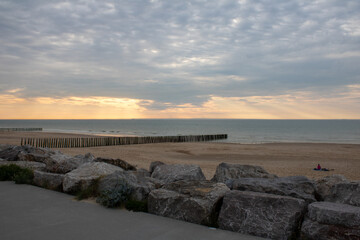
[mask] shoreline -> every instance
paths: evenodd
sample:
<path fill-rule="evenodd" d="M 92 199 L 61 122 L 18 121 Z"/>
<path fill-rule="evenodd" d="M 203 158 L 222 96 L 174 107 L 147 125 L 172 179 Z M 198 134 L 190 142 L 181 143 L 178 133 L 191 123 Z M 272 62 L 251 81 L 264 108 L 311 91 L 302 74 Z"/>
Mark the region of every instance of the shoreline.
<path fill-rule="evenodd" d="M 317 179 L 328 175 L 339 174 L 343 175 L 350 180 L 360 180 L 360 144 L 332 143 L 272 143 L 248 144 L 221 142 L 184 142 L 182 143 L 162 143 L 131 145 L 108 146 L 100 147 L 76 148 L 66 148 L 54 149 L 73 156 L 80 154 L 92 153 L 95 157 L 116 158 L 122 159 L 140 168 L 148 169 L 151 162 L 156 161 L 162 161 L 168 164 L 195 164 L 201 167 L 207 179 L 211 179 L 215 172 L 217 166 L 222 162 L 241 164 L 256 165 L 264 167 L 269 173 L 273 173 L 281 177 L 288 176 L 302 175 L 312 179 Z M 45 138 L 68 137 L 94 137 L 94 135 L 71 133 L 43 132 L 0 132 L 0 144 L 20 145 L 20 141 L 21 137 Z M 319 162 L 322 167 L 335 170 L 330 172 L 314 171 L 313 169 Z"/>

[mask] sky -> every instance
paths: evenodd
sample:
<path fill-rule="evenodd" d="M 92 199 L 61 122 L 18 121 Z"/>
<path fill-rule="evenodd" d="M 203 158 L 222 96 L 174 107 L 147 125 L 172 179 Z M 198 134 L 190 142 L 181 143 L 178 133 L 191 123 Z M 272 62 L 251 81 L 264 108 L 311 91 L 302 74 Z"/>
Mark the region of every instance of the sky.
<path fill-rule="evenodd" d="M 115 1 L 76 0 L 68 1 L 16 0 L 6 1 L 0 0 L 0 119 L 118 119 L 141 118 L 228 118 L 251 119 L 360 119 L 360 0 L 355 0 L 254 0 L 174 1 L 149 0 Z"/>

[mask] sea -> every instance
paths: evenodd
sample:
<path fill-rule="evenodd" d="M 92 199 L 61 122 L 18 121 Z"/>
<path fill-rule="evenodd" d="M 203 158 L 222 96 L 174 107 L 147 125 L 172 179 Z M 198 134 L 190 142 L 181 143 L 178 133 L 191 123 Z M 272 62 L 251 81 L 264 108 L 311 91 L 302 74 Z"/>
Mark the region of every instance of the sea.
<path fill-rule="evenodd" d="M 228 134 L 227 140 L 218 140 L 222 142 L 251 144 L 292 142 L 299 143 L 341 143 L 360 144 L 360 120 L 270 120 L 240 119 L 130 119 L 128 120 L 0 120 L 0 128 L 43 128 L 44 132 L 76 133 L 109 136 L 166 136 L 189 135 L 222 134 Z"/>

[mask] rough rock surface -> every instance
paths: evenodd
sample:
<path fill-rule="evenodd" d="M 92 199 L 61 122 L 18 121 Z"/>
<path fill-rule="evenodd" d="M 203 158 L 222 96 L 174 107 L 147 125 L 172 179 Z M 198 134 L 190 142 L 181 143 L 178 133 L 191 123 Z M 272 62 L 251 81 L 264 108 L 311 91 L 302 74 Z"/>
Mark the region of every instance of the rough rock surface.
<path fill-rule="evenodd" d="M 120 167 L 125 170 L 131 170 L 136 171 L 136 167 L 130 164 L 123 160 L 119 159 L 112 159 L 100 158 L 96 158 L 95 161 L 98 162 L 103 162 L 114 165 Z"/>
<path fill-rule="evenodd" d="M 65 173 L 69 172 L 83 164 L 94 160 L 94 156 L 89 153 L 84 156 L 82 155 L 78 155 L 74 157 L 64 154 L 59 151 L 54 151 L 50 149 L 46 148 L 37 148 L 30 146 L 14 146 L 8 145 L 4 150 L 0 152 L 0 157 L 6 160 L 11 161 L 21 161 L 38 162 L 46 164 L 46 171 L 57 173 Z"/>
<path fill-rule="evenodd" d="M 53 190 L 62 191 L 62 186 L 64 178 L 65 175 L 61 174 L 57 174 L 39 171 L 34 171 L 34 178 L 33 180 L 34 184 L 40 187 L 41 187 Z"/>
<path fill-rule="evenodd" d="M 333 175 L 329 176 L 326 176 L 323 178 L 317 180 L 316 182 L 317 192 L 321 200 L 323 200 L 330 195 L 331 195 L 331 188 L 335 185 L 339 183 L 349 183 L 349 181 L 342 175 Z"/>
<path fill-rule="evenodd" d="M 325 198 L 325 201 L 340 203 L 347 204 L 355 206 L 360 207 L 360 182 L 354 182 L 350 183 L 341 183 L 334 185 L 331 189 L 331 194 Z"/>
<path fill-rule="evenodd" d="M 99 177 L 108 175 L 113 173 L 116 171 L 123 171 L 123 169 L 119 167 L 110 164 L 99 162 L 93 162 L 89 163 L 85 163 L 78 168 L 66 174 L 63 183 L 63 191 L 66 192 L 73 193 L 86 188 L 96 179 Z"/>
<path fill-rule="evenodd" d="M 305 220 L 302 225 L 301 233 L 302 239 L 318 239 L 323 240 L 334 239 L 360 239 L 360 208 L 349 205 L 327 202 L 317 202 L 309 205 L 307 214 Z"/>
<path fill-rule="evenodd" d="M 288 196 L 303 199 L 309 203 L 316 201 L 315 196 L 316 188 L 314 182 L 303 176 L 292 176 L 290 177 L 286 177 L 269 179 L 265 178 L 245 178 L 237 179 L 233 180 L 232 185 L 232 189 L 235 190 L 248 191 L 268 193 L 277 195 Z"/>
<path fill-rule="evenodd" d="M 132 172 L 136 175 L 142 176 L 145 177 L 151 177 L 151 175 L 149 171 L 143 168 L 140 168 L 135 171 L 129 171 Z"/>
<path fill-rule="evenodd" d="M 225 183 L 226 181 L 231 179 L 248 178 L 276 178 L 276 175 L 272 174 L 269 174 L 266 170 L 259 166 L 244 165 L 236 164 L 220 163 L 217 168 L 214 176 L 212 179 L 212 181 Z"/>
<path fill-rule="evenodd" d="M 224 198 L 218 221 L 221 229 L 229 230 L 242 233 L 273 239 L 285 239 L 294 238 L 299 230 L 300 222 L 306 209 L 306 203 L 304 200 L 285 196 L 280 196 L 271 194 L 242 191 L 232 190 L 234 191 L 227 192 Z"/>
<path fill-rule="evenodd" d="M 44 171 L 46 169 L 46 165 L 43 163 L 36 162 L 22 161 L 6 161 L 2 160 L 4 161 L 0 161 L 0 166 L 3 165 L 7 165 L 14 164 L 20 167 L 27 168 L 32 169 L 30 170 L 35 170 Z"/>
<path fill-rule="evenodd" d="M 31 159 L 25 159 L 27 158 L 23 156 L 28 154 L 40 157 L 50 156 L 49 155 L 54 152 L 49 149 L 45 148 L 36 148 L 31 146 L 25 145 L 26 146 L 21 146 L 5 145 L 1 151 L 0 152 L 0 158 L 2 158 L 8 161 L 35 161 Z"/>
<path fill-rule="evenodd" d="M 216 183 L 209 181 L 179 181 L 164 185 L 163 188 L 151 191 L 148 200 L 148 211 L 151 213 L 162 216 L 209 226 L 216 226 L 217 222 L 217 218 L 221 205 L 222 199 L 226 192 L 230 191 L 226 185 L 222 183 Z"/>
<path fill-rule="evenodd" d="M 143 176 L 142 174 L 138 174 L 132 171 L 118 171 L 106 176 L 100 180 L 98 190 L 99 192 L 110 191 L 116 188 L 116 185 L 126 183 L 131 190 L 131 194 L 130 199 L 139 201 L 143 201 L 147 200 L 147 198 L 150 192 L 157 187 L 160 187 L 158 180 Z"/>
<path fill-rule="evenodd" d="M 160 161 L 153 161 L 155 162 L 151 162 L 149 168 L 149 172 L 152 174 L 157 166 L 164 165 L 166 164 Z"/>
<path fill-rule="evenodd" d="M 57 151 L 55 154 L 51 155 L 47 158 L 44 161 L 47 167 L 47 171 L 55 173 L 64 174 L 69 172 L 77 168 L 83 164 L 86 163 L 90 163 L 94 161 L 94 157 L 92 154 L 88 153 L 85 155 L 78 155 L 74 157 L 68 155 L 62 154 L 63 153 Z"/>
<path fill-rule="evenodd" d="M 188 165 L 176 164 L 174 165 L 161 165 L 155 168 L 154 172 L 152 173 L 151 177 L 154 178 L 158 179 L 166 184 L 167 183 L 169 183 L 181 180 L 206 180 L 206 179 L 200 167 L 196 165 Z"/>

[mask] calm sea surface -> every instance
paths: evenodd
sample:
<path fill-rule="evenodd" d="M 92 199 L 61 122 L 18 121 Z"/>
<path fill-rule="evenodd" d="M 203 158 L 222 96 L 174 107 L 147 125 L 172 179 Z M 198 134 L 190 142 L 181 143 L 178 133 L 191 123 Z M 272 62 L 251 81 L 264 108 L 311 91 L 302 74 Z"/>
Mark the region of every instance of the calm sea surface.
<path fill-rule="evenodd" d="M 360 120 L 245 120 L 191 119 L 187 120 L 179 119 L 145 119 L 141 120 L 0 120 L 0 128 L 7 127 L 39 127 L 48 132 L 59 132 L 80 133 L 104 135 L 152 136 L 189 135 L 208 134 L 228 134 L 228 139 L 224 142 L 243 143 L 260 143 L 283 142 L 353 143 L 360 144 Z"/>

